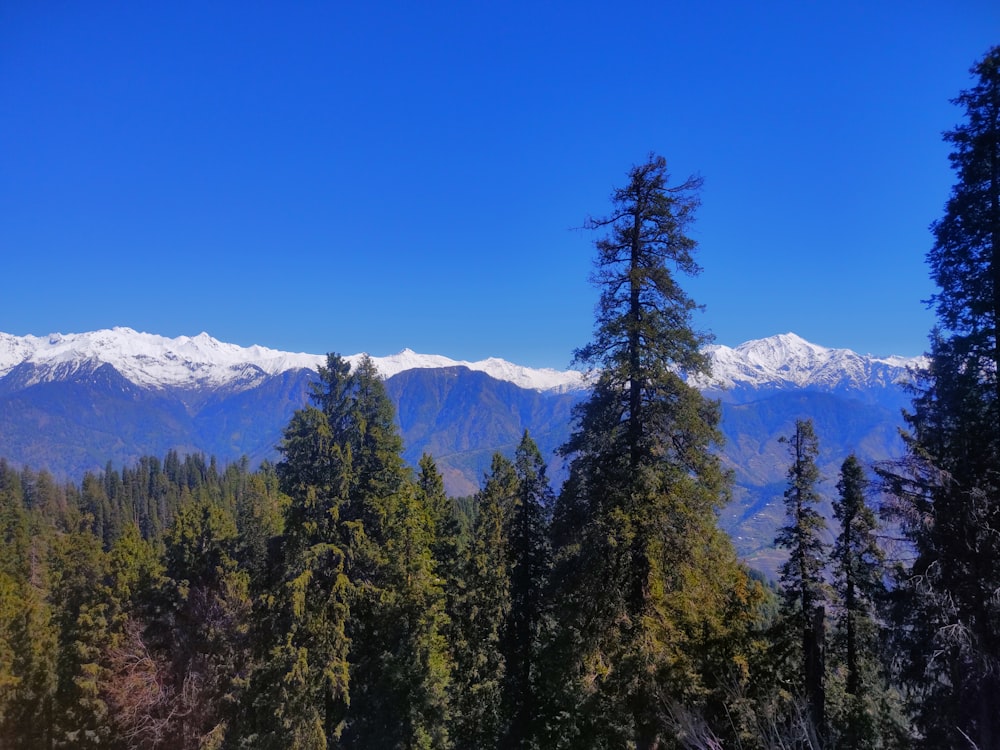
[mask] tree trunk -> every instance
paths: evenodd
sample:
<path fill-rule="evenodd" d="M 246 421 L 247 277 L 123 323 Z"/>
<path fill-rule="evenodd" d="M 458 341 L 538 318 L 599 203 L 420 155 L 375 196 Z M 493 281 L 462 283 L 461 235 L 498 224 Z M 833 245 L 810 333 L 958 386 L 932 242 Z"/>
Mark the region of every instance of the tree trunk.
<path fill-rule="evenodd" d="M 631 241 L 630 270 L 630 292 L 628 346 L 630 391 L 629 396 L 629 433 L 630 463 L 633 470 L 637 468 L 641 456 L 640 445 L 643 430 L 641 416 L 642 403 L 641 350 L 641 340 L 640 329 L 642 314 L 640 293 L 641 286 L 637 272 L 639 267 L 642 248 L 641 242 L 642 206 L 640 201 L 636 206 Z"/>
<path fill-rule="evenodd" d="M 825 688 L 824 684 L 825 662 L 825 607 L 819 606 L 813 610 L 812 622 L 806 624 L 805 653 L 805 668 L 806 696 L 810 710 L 810 714 L 817 734 L 822 738 L 825 734 Z"/>

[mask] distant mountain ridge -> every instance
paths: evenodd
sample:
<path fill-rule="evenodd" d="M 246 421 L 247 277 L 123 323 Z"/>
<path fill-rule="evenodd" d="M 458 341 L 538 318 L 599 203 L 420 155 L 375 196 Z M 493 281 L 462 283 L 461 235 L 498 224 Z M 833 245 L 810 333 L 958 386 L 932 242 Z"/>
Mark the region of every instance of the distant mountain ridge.
<path fill-rule="evenodd" d="M 64 379 L 80 368 L 107 362 L 136 385 L 158 388 L 231 388 L 247 390 L 268 376 L 299 369 L 314 370 L 326 360 L 326 354 L 291 353 L 259 346 L 243 347 L 218 341 L 204 332 L 194 337 L 183 336 L 172 338 L 117 327 L 86 333 L 18 337 L 0 332 L 0 378 L 20 365 L 33 364 L 36 381 Z M 455 360 L 439 355 L 424 355 L 405 349 L 394 355 L 372 358 L 383 377 L 387 378 L 406 370 L 464 366 L 525 388 L 557 391 L 576 390 L 583 387 L 583 374 L 572 370 L 562 371 L 524 367 L 496 358 L 473 362 Z M 356 354 L 344 357 L 355 364 L 364 354 Z"/>
<path fill-rule="evenodd" d="M 290 353 L 259 346 L 243 347 L 218 341 L 207 334 L 169 338 L 121 327 L 85 333 L 19 337 L 0 332 L 0 379 L 20 365 L 31 364 L 34 382 L 64 379 L 80 369 L 108 363 L 135 385 L 151 387 L 250 389 L 267 377 L 292 370 L 313 369 L 325 362 L 325 354 Z M 895 383 L 906 376 L 909 368 L 922 366 L 922 357 L 874 357 L 843 349 L 831 349 L 812 344 L 794 334 L 788 333 L 747 342 L 735 348 L 711 344 L 706 350 L 712 365 L 712 377 L 696 379 L 698 387 L 715 391 L 739 387 L 870 387 Z M 385 379 L 408 370 L 463 366 L 520 387 L 544 391 L 571 391 L 586 388 L 586 378 L 580 371 L 528 368 L 495 357 L 475 362 L 454 360 L 440 355 L 419 354 L 407 349 L 397 354 L 371 358 Z M 355 364 L 363 355 L 357 354 L 344 357 Z"/>
<path fill-rule="evenodd" d="M 712 378 L 696 381 L 699 387 L 715 390 L 742 387 L 824 388 L 828 389 L 851 388 L 860 390 L 873 387 L 894 386 L 909 378 L 911 369 L 925 367 L 925 357 L 914 357 L 861 355 L 847 349 L 833 349 L 812 344 L 791 332 L 762 339 L 749 341 L 734 348 L 713 344 L 706 349 L 712 364 Z"/>
<path fill-rule="evenodd" d="M 92 333 L 19 337 L 0 333 L 0 455 L 17 465 L 47 469 L 58 477 L 78 481 L 85 472 L 132 463 L 145 455 L 162 457 L 169 450 L 205 453 L 227 463 L 247 456 L 252 464 L 277 459 L 282 432 L 296 408 L 303 406 L 325 356 L 226 344 L 206 335 L 169 338 L 117 328 Z M 733 500 L 719 516 L 743 557 L 765 570 L 775 570 L 774 531 L 782 523 L 787 449 L 778 439 L 790 432 L 796 418 L 813 418 L 819 436 L 826 497 L 833 497 L 839 463 L 853 450 L 867 464 L 902 454 L 901 415 L 911 396 L 904 386 L 923 358 L 875 357 L 814 345 L 791 333 L 745 343 L 735 348 L 712 346 L 706 350 L 713 368 L 713 377 L 696 379 L 695 384 L 721 403 L 724 443 L 720 457 L 734 475 Z M 415 464 L 424 451 L 434 456 L 452 496 L 475 493 L 495 451 L 511 454 L 526 429 L 550 459 L 550 478 L 560 484 L 565 470 L 554 450 L 570 437 L 572 407 L 587 395 L 587 379 L 581 372 L 525 368 L 496 358 L 471 363 L 407 351 L 374 359 L 396 408 L 408 463 Z M 347 356 L 354 364 L 364 355 Z"/>

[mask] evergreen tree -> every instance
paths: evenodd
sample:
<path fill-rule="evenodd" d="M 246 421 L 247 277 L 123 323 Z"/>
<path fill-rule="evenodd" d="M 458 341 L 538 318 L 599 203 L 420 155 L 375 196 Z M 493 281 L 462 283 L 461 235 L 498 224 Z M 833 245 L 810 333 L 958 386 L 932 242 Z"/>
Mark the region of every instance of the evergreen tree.
<path fill-rule="evenodd" d="M 235 518 L 237 529 L 237 536 L 234 554 L 241 568 L 247 571 L 250 578 L 251 590 L 257 594 L 266 587 L 270 549 L 273 541 L 279 538 L 283 529 L 284 514 L 288 499 L 278 488 L 276 474 L 272 464 L 266 464 L 257 472 L 246 476 L 236 490 L 235 505 Z"/>
<path fill-rule="evenodd" d="M 113 639 L 111 619 L 115 610 L 111 602 L 111 591 L 106 582 L 107 561 L 101 550 L 101 539 L 86 531 L 63 536 L 57 542 L 53 563 L 52 600 L 58 633 L 58 653 L 53 732 L 55 745 L 59 747 L 94 748 L 108 747 L 112 729 L 109 721 L 108 708 L 100 693 L 100 687 L 106 667 L 104 656 Z"/>
<path fill-rule="evenodd" d="M 166 537 L 162 616 L 147 626 L 152 646 L 163 654 L 169 665 L 169 679 L 175 695 L 171 709 L 179 719 L 167 735 L 170 746 L 180 748 L 198 748 L 206 737 L 224 736 L 249 668 L 249 647 L 248 638 L 251 606 L 248 592 L 249 576 L 239 569 L 231 554 L 236 533 L 235 521 L 218 503 L 202 499 L 180 508 Z"/>
<path fill-rule="evenodd" d="M 500 645 L 511 610 L 510 570 L 508 561 L 509 521 L 518 493 L 518 479 L 514 464 L 497 452 L 493 457 L 490 471 L 477 498 L 479 508 L 468 552 L 465 577 L 465 595 L 459 603 L 459 642 L 456 649 L 453 738 L 458 748 L 498 748 L 505 731 L 503 704 L 507 664 Z"/>
<path fill-rule="evenodd" d="M 436 543 L 435 511 L 423 503 L 425 496 L 414 487 L 410 473 L 402 458 L 402 441 L 396 424 L 394 409 L 372 360 L 365 356 L 351 375 L 353 381 L 345 433 L 351 462 L 351 481 L 343 514 L 348 538 L 349 564 L 346 572 L 353 585 L 349 626 L 352 705 L 345 726 L 344 743 L 356 747 L 447 747 L 447 686 L 451 676 L 444 633 L 447 629 L 444 595 L 438 580 L 432 551 Z"/>
<path fill-rule="evenodd" d="M 545 460 L 526 430 L 515 454 L 514 466 L 517 478 L 517 492 L 507 520 L 507 563 L 510 579 L 510 610 L 499 645 L 505 661 L 504 708 L 506 730 L 502 745 L 506 748 L 529 747 L 537 731 L 534 725 L 539 708 L 539 664 L 540 630 L 545 612 L 543 594 L 551 563 L 548 536 L 548 517 L 554 504 L 554 494 L 547 480 Z"/>
<path fill-rule="evenodd" d="M 350 698 L 347 625 L 350 614 L 351 584 L 347 576 L 347 556 L 342 514 L 352 476 L 350 450 L 346 445 L 352 385 L 349 362 L 331 353 L 319 371 L 310 397 L 313 403 L 296 412 L 285 429 L 281 448 L 283 460 L 275 467 L 281 490 L 288 499 L 283 526 L 284 532 L 270 557 L 269 588 L 257 603 L 258 617 L 252 637 L 256 647 L 256 662 L 241 709 L 238 732 L 232 732 L 232 741 L 244 747 L 281 748 L 285 747 L 326 748 L 340 739 Z M 176 462 L 168 461 L 169 471 L 178 472 Z"/>
<path fill-rule="evenodd" d="M 113 509 L 106 492 L 105 485 L 97 475 L 89 472 L 84 475 L 81 490 L 80 509 L 84 516 L 88 520 L 93 533 L 101 539 L 104 544 L 105 548 L 109 548 L 119 533 L 120 521 Z"/>
<path fill-rule="evenodd" d="M 107 613 L 108 639 L 101 662 L 104 667 L 100 687 L 101 699 L 106 703 L 113 728 L 112 738 L 125 747 L 155 747 L 173 733 L 170 694 L 165 688 L 169 677 L 165 658 L 158 658 L 151 652 L 145 630 L 146 626 L 166 614 L 162 593 L 165 581 L 161 552 L 162 540 L 147 541 L 142 538 L 138 524 L 127 525 L 107 554 L 107 587 L 110 593 Z"/>
<path fill-rule="evenodd" d="M 20 676 L 15 672 L 14 665 L 16 643 L 14 637 L 17 620 L 21 609 L 20 594 L 16 581 L 5 571 L 0 570 L 0 738 L 6 736 L 5 728 L 7 721 L 7 712 L 13 695 L 20 682 Z"/>
<path fill-rule="evenodd" d="M 363 735 L 352 727 L 357 747 L 386 746 L 409 748 L 447 748 L 451 745 L 447 726 L 449 718 L 449 689 L 452 676 L 452 661 L 446 637 L 450 629 L 445 596 L 433 554 L 435 525 L 433 515 L 418 491 L 408 485 L 397 496 L 391 509 L 385 549 L 387 565 L 381 576 L 382 602 L 378 613 L 377 632 L 386 635 L 376 685 L 385 685 L 387 689 L 378 698 L 384 710 L 377 710 L 377 705 L 363 705 L 364 713 L 373 730 L 376 717 L 393 716 L 395 720 Z"/>
<path fill-rule="evenodd" d="M 262 601 L 268 603 L 265 640 L 268 644 L 250 686 L 251 708 L 241 740 L 246 746 L 447 748 L 448 686 L 451 665 L 446 644 L 447 614 L 435 556 L 439 498 L 417 489 L 401 456 L 402 446 L 392 406 L 372 361 L 365 357 L 352 372 L 346 360 L 330 354 L 311 395 L 314 405 L 296 412 L 285 433 L 282 461 L 277 468 L 282 491 L 289 497 L 280 557 L 273 574 L 273 593 Z"/>
<path fill-rule="evenodd" d="M 826 528 L 826 521 L 816 508 L 821 499 L 817 486 L 821 476 L 815 461 L 820 450 L 811 420 L 796 420 L 794 432 L 781 440 L 788 444 L 791 461 L 787 474 L 789 482 L 784 494 L 788 524 L 780 529 L 775 542 L 789 551 L 788 559 L 781 566 L 780 577 L 786 626 L 801 645 L 796 658 L 803 696 L 807 703 L 813 728 L 822 736 L 825 726 L 825 697 L 824 686 L 825 660 L 825 607 L 827 599 L 824 571 L 827 559 L 827 547 L 821 536 Z"/>
<path fill-rule="evenodd" d="M 845 699 L 837 722 L 844 746 L 852 750 L 885 746 L 882 740 L 883 728 L 891 719 L 890 698 L 881 664 L 879 608 L 885 600 L 885 557 L 876 537 L 878 526 L 875 514 L 866 501 L 867 481 L 863 467 L 853 453 L 843 463 L 838 487 L 839 498 L 833 505 L 835 516 L 840 525 L 840 531 L 833 548 L 834 583 L 840 604 L 834 624 L 837 658 L 843 664 Z"/>
<path fill-rule="evenodd" d="M 930 367 L 922 376 L 908 421 L 910 427 L 908 461 L 884 473 L 895 499 L 894 513 L 916 549 L 916 558 L 902 585 L 901 630 L 910 636 L 906 651 L 918 723 L 928 747 L 976 745 L 981 750 L 1000 747 L 1000 599 L 996 594 L 1000 586 L 1000 357 L 997 338 L 1000 313 L 1000 46 L 991 48 L 971 70 L 976 83 L 953 101 L 964 110 L 965 121 L 944 135 L 953 148 L 950 158 L 957 177 L 942 218 L 932 225 L 935 241 L 927 259 L 939 291 L 932 299 L 939 320 L 931 338 Z"/>
<path fill-rule="evenodd" d="M 698 203 L 696 177 L 671 187 L 664 158 L 652 155 L 647 163 L 632 168 L 627 186 L 613 192 L 611 215 L 588 221 L 588 227 L 608 232 L 598 241 L 595 280 L 601 291 L 593 342 L 577 352 L 577 362 L 599 370 L 590 398 L 576 410 L 576 430 L 563 450 L 570 459 L 570 476 L 559 498 L 554 518 L 555 566 L 552 585 L 557 629 L 550 638 L 547 663 L 559 671 L 547 712 L 546 744 L 585 747 L 612 746 L 663 747 L 675 733 L 670 716 L 671 705 L 709 701 L 713 680 L 702 644 L 715 641 L 720 628 L 740 627 L 718 615 L 748 589 L 731 583 L 742 576 L 733 551 L 716 526 L 715 511 L 728 495 L 728 478 L 712 448 L 720 441 L 718 405 L 705 400 L 683 377 L 707 372 L 708 363 L 700 348 L 708 339 L 694 329 L 691 318 L 697 306 L 677 283 L 670 266 L 690 275 L 700 271 L 693 258 L 696 243 L 687 233 Z"/>
<path fill-rule="evenodd" d="M 534 746 L 540 703 L 540 633 L 545 612 L 543 592 L 549 567 L 547 520 L 554 497 L 545 475 L 545 464 L 535 442 L 525 432 L 512 460 L 495 453 L 481 492 L 477 496 L 478 507 L 472 538 L 467 549 L 462 595 L 456 597 L 455 742 L 461 748 L 498 747 L 513 748 Z"/>
<path fill-rule="evenodd" d="M 440 583 L 443 595 L 444 616 L 441 621 L 441 633 L 444 639 L 450 668 L 454 668 L 457 653 L 462 646 L 461 609 L 466 590 L 465 571 L 465 556 L 461 540 L 462 532 L 455 503 L 445 492 L 443 480 L 432 457 L 425 453 L 420 460 L 416 488 L 419 503 L 425 508 L 433 524 L 431 554 L 437 579 Z M 449 715 L 447 719 L 449 726 L 454 722 L 451 707 L 456 688 L 461 682 L 457 675 L 450 680 Z"/>
<path fill-rule="evenodd" d="M 0 634 L 6 641 L 12 661 L 7 668 L 9 691 L 6 697 L 6 704 L 0 711 L 3 715 L 3 723 L 0 727 L 0 744 L 5 748 L 30 750 L 54 745 L 54 696 L 56 688 L 56 657 L 58 653 L 57 630 L 52 620 L 52 610 L 44 598 L 44 588 L 39 585 L 39 578 L 48 574 L 36 568 L 33 578 L 8 587 L 15 591 L 13 603 L 17 608 L 13 621 L 9 623 L 7 633 Z"/>
<path fill-rule="evenodd" d="M 422 503 L 427 509 L 434 524 L 434 545 L 433 552 L 439 571 L 446 580 L 446 590 L 454 590 L 458 585 L 459 550 L 461 530 L 454 502 L 445 492 L 443 479 L 432 456 L 426 453 L 421 456 L 418 466 L 417 487 Z"/>
<path fill-rule="evenodd" d="M 44 522 L 39 510 L 30 513 L 28 506 L 36 475 L 30 472 L 17 471 L 0 458 L 0 588 L 4 591 L 0 604 L 0 747 L 23 748 L 48 747 L 53 741 L 53 703 L 56 684 L 57 629 L 48 597 L 51 585 L 49 553 L 53 532 L 51 525 Z"/>

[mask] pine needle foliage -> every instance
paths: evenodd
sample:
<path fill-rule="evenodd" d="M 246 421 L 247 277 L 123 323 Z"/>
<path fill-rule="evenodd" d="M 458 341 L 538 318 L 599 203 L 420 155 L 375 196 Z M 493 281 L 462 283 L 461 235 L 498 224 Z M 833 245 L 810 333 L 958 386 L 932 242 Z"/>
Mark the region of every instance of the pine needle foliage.
<path fill-rule="evenodd" d="M 915 549 L 916 559 L 902 577 L 899 628 L 906 638 L 905 661 L 916 718 L 927 747 L 966 746 L 1000 749 L 1000 595 L 1000 349 L 997 342 L 1000 317 L 1000 46 L 994 46 L 971 68 L 974 84 L 952 101 L 963 110 L 964 120 L 943 136 L 953 149 L 949 157 L 957 178 L 941 218 L 932 225 L 935 241 L 927 257 L 932 277 L 939 289 L 931 301 L 938 317 L 938 327 L 932 332 L 929 368 L 918 379 L 912 413 L 907 416 L 909 428 L 907 460 L 881 472 L 894 499 L 891 509 Z"/>
<path fill-rule="evenodd" d="M 596 373 L 591 397 L 576 410 L 576 430 L 562 451 L 570 461 L 570 475 L 557 502 L 553 521 L 554 565 L 552 580 L 555 628 L 547 646 L 555 671 L 547 729 L 547 746 L 598 747 L 613 746 L 668 747 L 675 741 L 669 710 L 674 703 L 709 703 L 718 671 L 733 668 L 731 658 L 712 659 L 720 642 L 746 622 L 742 617 L 729 621 L 721 612 L 750 606 L 741 571 L 730 544 L 717 528 L 715 510 L 728 498 L 729 478 L 712 449 L 720 442 L 718 404 L 706 400 L 684 378 L 708 371 L 701 347 L 709 338 L 695 329 L 691 319 L 697 307 L 677 281 L 674 273 L 695 274 L 700 270 L 694 260 L 695 242 L 688 233 L 698 203 L 699 177 L 671 186 L 664 158 L 651 154 L 648 161 L 629 170 L 627 185 L 612 192 L 610 215 L 588 221 L 587 227 L 605 233 L 597 241 L 594 281 L 601 291 L 593 341 L 578 351 L 575 359 Z"/>
<path fill-rule="evenodd" d="M 811 420 L 798 419 L 791 435 L 780 439 L 788 445 L 790 462 L 787 474 L 788 485 L 784 493 L 787 524 L 780 529 L 775 541 L 777 545 L 788 550 L 789 555 L 780 570 L 784 625 L 794 642 L 794 670 L 813 725 L 821 736 L 825 733 L 824 657 L 826 604 L 828 599 L 825 572 L 829 552 L 822 536 L 827 523 L 817 508 L 821 498 L 818 488 L 820 473 L 816 463 L 819 452 L 819 444 Z"/>

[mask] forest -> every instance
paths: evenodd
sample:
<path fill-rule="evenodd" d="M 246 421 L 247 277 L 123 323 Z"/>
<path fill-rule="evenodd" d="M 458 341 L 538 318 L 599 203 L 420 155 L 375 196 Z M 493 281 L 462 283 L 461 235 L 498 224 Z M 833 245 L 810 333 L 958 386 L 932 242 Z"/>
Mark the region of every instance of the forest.
<path fill-rule="evenodd" d="M 592 373 L 593 389 L 575 411 L 573 434 L 561 450 L 569 476 L 558 489 L 546 477 L 546 459 L 527 432 L 513 456 L 495 455 L 476 495 L 450 498 L 431 455 L 408 467 L 391 402 L 370 359 L 353 368 L 335 353 L 318 369 L 310 400 L 285 427 L 280 461 L 256 467 L 174 452 L 60 482 L 43 469 L 0 465 L 0 748 L 552 748 L 719 749 L 1000 748 L 1000 212 L 1000 50 L 997 45 L 971 68 L 975 84 L 954 99 L 964 119 L 945 135 L 956 180 L 927 252 L 937 322 L 906 418 L 906 456 L 871 467 L 844 455 L 831 520 L 820 515 L 819 436 L 805 414 L 782 440 L 787 450 L 786 521 L 773 542 L 788 554 L 774 582 L 742 564 L 717 522 L 732 480 L 719 459 L 719 406 L 688 384 L 685 376 L 705 372 L 707 335 L 692 324 L 698 305 L 682 288 L 681 277 L 699 273 L 691 229 L 699 203 L 699 178 L 673 182 L 661 155 L 632 167 L 605 214 L 586 223 L 596 234 L 593 282 L 599 293 L 592 340 L 575 352 L 576 363 Z"/>

